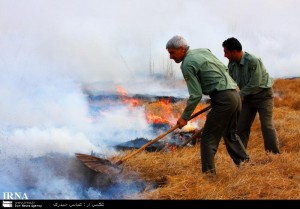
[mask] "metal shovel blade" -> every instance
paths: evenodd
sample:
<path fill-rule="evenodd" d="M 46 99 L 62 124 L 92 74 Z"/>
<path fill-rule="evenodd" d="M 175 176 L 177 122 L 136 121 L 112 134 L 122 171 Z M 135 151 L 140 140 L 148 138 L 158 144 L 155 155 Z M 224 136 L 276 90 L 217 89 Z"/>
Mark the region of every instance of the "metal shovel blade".
<path fill-rule="evenodd" d="M 76 157 L 85 165 L 89 168 L 95 171 L 100 173 L 104 173 L 109 175 L 113 174 L 117 174 L 121 173 L 122 169 L 118 166 L 109 161 L 110 160 L 105 159 L 90 155 L 85 154 L 75 153 Z"/>

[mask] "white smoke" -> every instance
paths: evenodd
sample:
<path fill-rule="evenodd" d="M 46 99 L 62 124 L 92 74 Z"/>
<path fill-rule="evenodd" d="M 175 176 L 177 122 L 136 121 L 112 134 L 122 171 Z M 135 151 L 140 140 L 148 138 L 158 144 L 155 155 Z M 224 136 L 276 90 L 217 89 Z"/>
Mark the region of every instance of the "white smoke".
<path fill-rule="evenodd" d="M 0 41 L 1 69 L 14 66 L 20 70 L 27 70 L 35 66 L 38 71 L 44 71 L 45 66 L 56 73 L 67 75 L 81 82 L 91 83 L 101 81 L 110 81 L 117 82 L 137 80 L 140 76 L 148 74 L 151 60 L 156 73 L 164 73 L 169 58 L 165 48 L 166 42 L 175 34 L 184 35 L 192 48 L 204 47 L 209 48 L 226 64 L 228 60 L 223 57 L 222 43 L 227 37 L 236 36 L 242 43 L 244 50 L 261 57 L 273 77 L 299 76 L 300 72 L 299 67 L 299 43 L 295 41 L 300 34 L 298 9 L 300 2 L 296 0 L 278 1 L 267 0 L 263 1 L 254 0 L 241 2 L 237 0 L 220 1 L 216 0 L 210 1 L 179 1 L 140 1 L 136 0 L 126 1 L 114 0 L 109 2 L 100 0 L 92 0 L 88 2 L 80 0 L 65 1 L 51 0 L 42 1 L 30 0 L 23 2 L 13 0 L 9 1 L 1 1 L 0 16 L 1 37 Z M 175 65 L 176 76 L 181 77 L 179 68 Z"/>
<path fill-rule="evenodd" d="M 0 165 L 1 169 L 0 192 L 26 192 L 30 199 L 58 199 L 105 198 L 99 188 L 85 187 L 79 183 L 85 181 L 87 171 L 78 170 L 70 171 L 74 166 L 71 162 L 75 157 L 75 153 L 82 153 L 89 154 L 93 152 L 107 157 L 114 153 L 112 146 L 125 141 L 131 140 L 137 137 L 151 137 L 151 130 L 146 121 L 145 114 L 142 108 L 131 110 L 126 106 L 107 107 L 104 112 L 98 111 L 92 115 L 87 96 L 83 94 L 79 84 L 70 78 L 53 74 L 48 71 L 41 73 L 31 71 L 20 73 L 13 70 L 0 76 L 0 83 L 6 87 L 0 90 L 2 99 L 0 111 Z M 61 158 L 49 165 L 45 164 L 53 159 L 53 155 Z M 84 177 L 70 180 L 74 172 Z M 51 178 L 51 186 L 47 180 Z"/>

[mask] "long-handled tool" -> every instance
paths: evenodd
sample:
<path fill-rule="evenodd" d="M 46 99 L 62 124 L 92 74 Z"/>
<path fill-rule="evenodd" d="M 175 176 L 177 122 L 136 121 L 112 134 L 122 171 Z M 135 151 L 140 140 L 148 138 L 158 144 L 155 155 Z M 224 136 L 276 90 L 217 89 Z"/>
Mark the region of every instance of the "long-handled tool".
<path fill-rule="evenodd" d="M 133 156 L 137 154 L 164 137 L 179 127 L 180 126 L 176 125 L 174 127 L 165 132 L 154 139 L 145 144 L 141 147 L 128 155 L 124 157 L 115 163 L 110 162 L 109 160 L 100 158 L 95 156 L 85 154 L 75 153 L 76 157 L 88 167 L 94 171 L 104 173 L 111 174 L 111 172 L 120 172 L 120 168 L 118 166 Z M 190 120 L 201 114 L 205 112 L 211 108 L 211 104 L 191 116 Z"/>
<path fill-rule="evenodd" d="M 200 130 L 199 130 L 195 133 L 187 140 L 178 148 L 182 148 L 190 142 L 195 139 L 201 136 L 203 129 L 202 127 Z"/>

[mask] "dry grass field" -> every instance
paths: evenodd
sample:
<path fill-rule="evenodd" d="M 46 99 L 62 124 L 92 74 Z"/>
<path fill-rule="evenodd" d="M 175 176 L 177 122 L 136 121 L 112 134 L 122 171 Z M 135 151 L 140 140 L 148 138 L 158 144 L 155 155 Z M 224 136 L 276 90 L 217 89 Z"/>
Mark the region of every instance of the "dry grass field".
<path fill-rule="evenodd" d="M 126 161 L 123 166 L 123 173 L 134 171 L 143 179 L 147 182 L 156 182 L 157 188 L 150 187 L 145 189 L 143 193 L 138 194 L 128 197 L 128 199 L 171 200 L 300 200 L 300 127 L 300 96 L 298 92 L 300 88 L 300 78 L 293 79 L 276 79 L 274 86 L 275 97 L 274 120 L 279 139 L 281 154 L 276 155 L 265 153 L 258 115 L 253 125 L 248 146 L 248 151 L 253 164 L 246 164 L 239 168 L 236 167 L 227 153 L 222 139 L 215 157 L 216 168 L 217 172 L 217 179 L 213 180 L 207 179 L 203 177 L 201 172 L 200 151 L 199 143 L 194 146 L 189 146 L 171 151 L 165 152 L 148 152 L 144 151 Z M 131 152 L 127 151 L 113 157 L 112 161 L 119 159 Z M 183 108 L 183 104 L 175 104 L 176 111 Z"/>

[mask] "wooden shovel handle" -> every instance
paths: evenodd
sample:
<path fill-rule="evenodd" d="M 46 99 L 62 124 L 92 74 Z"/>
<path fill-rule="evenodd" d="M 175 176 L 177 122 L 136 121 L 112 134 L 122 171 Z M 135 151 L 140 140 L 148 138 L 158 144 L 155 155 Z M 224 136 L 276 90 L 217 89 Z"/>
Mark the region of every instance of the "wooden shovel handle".
<path fill-rule="evenodd" d="M 137 154 L 148 147 L 149 146 L 153 144 L 170 133 L 178 128 L 178 125 L 175 125 L 175 126 L 167 131 L 160 135 L 156 138 L 143 145 L 143 146 L 138 149 L 130 154 L 126 156 L 117 162 L 116 164 L 119 165 L 131 157 Z"/>
<path fill-rule="evenodd" d="M 154 139 L 145 144 L 141 147 L 135 151 L 124 157 L 118 161 L 117 160 L 116 165 L 120 165 L 121 164 L 128 159 L 137 154 L 148 147 L 167 135 L 175 130 L 179 127 L 177 123 L 176 125 L 167 131 L 163 133 Z M 190 120 L 196 117 L 206 111 L 210 109 L 211 107 L 211 105 L 210 105 L 205 108 L 192 115 L 189 120 Z"/>
<path fill-rule="evenodd" d="M 199 111 L 191 116 L 189 120 L 190 120 L 196 117 L 204 112 L 205 112 L 211 108 L 211 105 L 208 105 L 208 106 Z"/>

